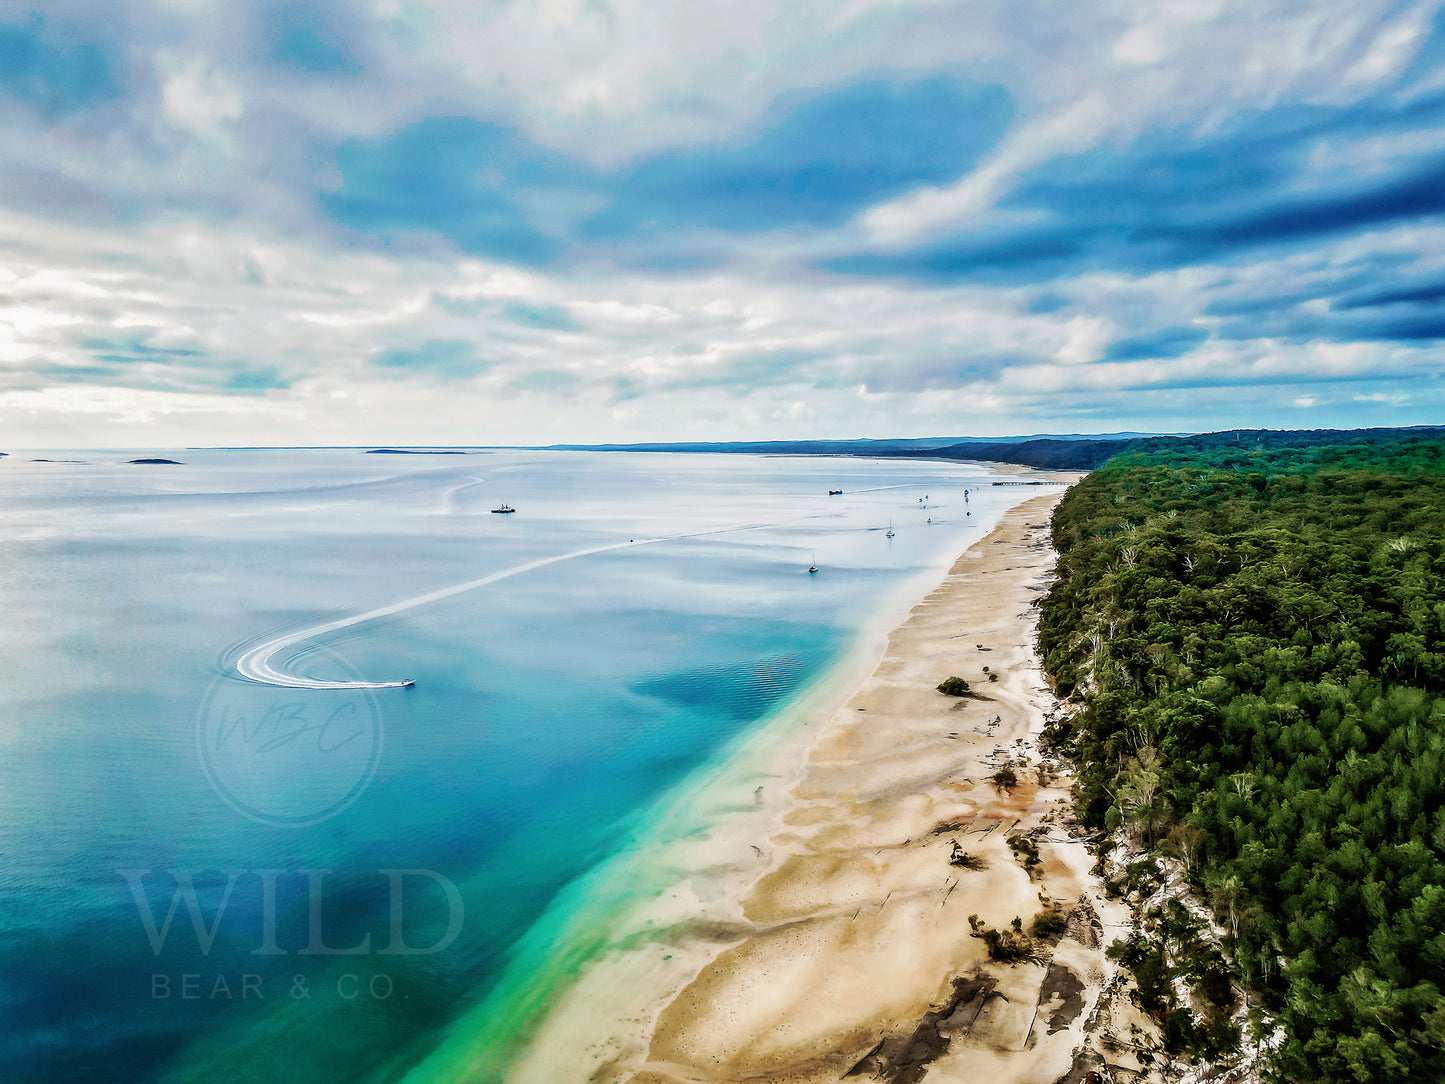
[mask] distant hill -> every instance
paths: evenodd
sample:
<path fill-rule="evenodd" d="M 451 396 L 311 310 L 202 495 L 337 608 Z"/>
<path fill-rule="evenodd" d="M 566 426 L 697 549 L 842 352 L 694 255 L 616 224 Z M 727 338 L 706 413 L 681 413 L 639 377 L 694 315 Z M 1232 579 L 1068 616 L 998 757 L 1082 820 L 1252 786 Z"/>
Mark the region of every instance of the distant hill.
<path fill-rule="evenodd" d="M 1142 441 L 1138 438 L 1121 437 L 1117 438 L 1042 438 L 1013 443 L 998 442 L 986 443 L 962 443 L 935 450 L 929 454 L 934 457 L 1014 463 L 1043 469 L 1092 470 L 1114 456 L 1130 449 Z M 1148 440 L 1157 440 L 1162 438 L 1142 438 Z"/>
<path fill-rule="evenodd" d="M 695 442 L 586 445 L 553 445 L 548 450 L 561 450 L 859 456 L 897 458 L 926 458 L 1011 463 L 1043 469 L 1091 471 L 1115 456 L 1126 453 L 1175 454 L 1235 449 L 1243 453 L 1260 449 L 1348 443 L 1377 443 L 1445 432 L 1445 426 L 1420 426 L 1400 428 L 1289 430 L 1243 429 L 1200 434 L 1171 435 L 1127 432 L 1107 434 L 1042 435 L 992 438 L 967 437 L 743 442 Z"/>
<path fill-rule="evenodd" d="M 887 456 L 916 454 L 928 456 L 948 453 L 966 446 L 971 450 L 1011 448 L 1026 444 L 1058 442 L 1068 444 L 1092 441 L 1117 441 L 1123 443 L 1133 440 L 1157 437 L 1161 434 L 1127 432 L 1101 435 L 1064 434 L 997 437 L 866 438 L 841 440 L 721 442 L 663 442 L 594 445 L 564 444 L 547 446 L 546 450 L 616 451 L 726 454 L 730 453 L 816 455 L 848 455 Z M 995 458 L 973 454 L 959 458 Z"/>
<path fill-rule="evenodd" d="M 1119 436 L 1071 438 L 1039 438 L 1019 442 L 961 443 L 926 450 L 914 449 L 877 450 L 870 454 L 894 457 L 922 457 L 1014 463 L 1043 469 L 1092 470 L 1117 455 L 1139 453 L 1173 455 L 1234 449 L 1246 454 L 1252 450 L 1362 443 L 1374 444 L 1445 433 L 1445 426 L 1418 426 L 1414 427 L 1347 430 L 1234 430 L 1183 436 Z"/>

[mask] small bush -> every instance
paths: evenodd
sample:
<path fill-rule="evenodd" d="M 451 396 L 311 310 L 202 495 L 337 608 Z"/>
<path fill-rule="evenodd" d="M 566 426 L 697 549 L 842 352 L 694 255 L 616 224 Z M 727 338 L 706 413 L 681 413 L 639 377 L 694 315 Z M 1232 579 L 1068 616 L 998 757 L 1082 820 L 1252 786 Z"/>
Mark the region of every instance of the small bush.
<path fill-rule="evenodd" d="M 1169 1012 L 1174 1002 L 1173 994 L 1170 985 L 1170 971 L 1162 952 L 1151 944 L 1145 942 L 1137 948 L 1138 960 L 1131 967 L 1137 988 L 1131 996 L 1141 1009 L 1160 1020 Z"/>
<path fill-rule="evenodd" d="M 1137 938 L 1126 941 L 1122 939 L 1116 939 L 1105 949 L 1105 955 L 1107 959 L 1120 962 L 1131 969 L 1142 957 L 1142 948 Z"/>
<path fill-rule="evenodd" d="M 1194 1021 L 1191 1013 L 1188 1009 L 1180 1008 L 1170 1013 L 1164 1020 L 1164 1045 L 1170 1053 L 1177 1055 L 1198 1045 L 1203 1037 Z"/>
<path fill-rule="evenodd" d="M 1036 842 L 1032 839 L 1021 834 L 1008 837 L 1007 844 L 1028 871 L 1040 864 L 1041 860 Z"/>
<path fill-rule="evenodd" d="M 937 686 L 937 690 L 945 695 L 962 697 L 970 693 L 970 684 L 964 679 L 957 676 L 950 676 Z"/>
<path fill-rule="evenodd" d="M 1210 967 L 1203 973 L 1200 984 L 1200 989 L 1204 996 L 1214 1005 L 1227 1008 L 1234 1005 L 1236 998 L 1227 972 L 1218 967 Z"/>
<path fill-rule="evenodd" d="M 1146 896 L 1155 891 L 1162 882 L 1162 873 L 1157 863 L 1152 856 L 1147 856 L 1128 865 L 1125 870 L 1129 891 L 1139 893 Z"/>
<path fill-rule="evenodd" d="M 985 926 L 981 923 L 974 923 L 973 936 L 981 938 L 985 942 L 989 958 L 997 962 L 1009 963 L 1028 962 L 1042 962 L 1043 957 L 1034 942 L 1017 928 L 1009 930 L 998 930 Z M 1021 926 L 1021 919 L 1016 918 L 1014 922 Z"/>
<path fill-rule="evenodd" d="M 972 871 L 977 871 L 987 868 L 987 860 L 983 857 L 963 850 L 955 839 L 952 848 L 952 852 L 949 859 L 950 865 Z"/>
<path fill-rule="evenodd" d="M 1067 925 L 1067 918 L 1058 904 L 1050 904 L 1035 915 L 1031 923 L 1031 932 L 1034 937 L 1042 939 L 1048 939 L 1063 933 Z"/>
<path fill-rule="evenodd" d="M 992 780 L 995 786 L 1002 790 L 1011 790 L 1018 782 L 1016 774 L 1010 767 L 1005 767 L 994 773 Z"/>
<path fill-rule="evenodd" d="M 1240 1031 L 1230 1020 L 1226 1014 L 1221 1013 L 1214 1016 L 1207 1028 L 1202 1045 L 1202 1051 L 1206 1056 L 1217 1057 L 1238 1051 L 1240 1043 Z"/>

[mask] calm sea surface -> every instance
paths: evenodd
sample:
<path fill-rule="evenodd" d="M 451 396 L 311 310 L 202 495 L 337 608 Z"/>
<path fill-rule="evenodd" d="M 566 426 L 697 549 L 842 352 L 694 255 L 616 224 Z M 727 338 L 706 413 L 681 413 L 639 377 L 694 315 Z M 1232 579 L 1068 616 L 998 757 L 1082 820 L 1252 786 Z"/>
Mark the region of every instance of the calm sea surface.
<path fill-rule="evenodd" d="M 19 1082 L 397 1080 L 429 1053 L 444 1026 L 489 995 L 527 932 L 558 898 L 586 912 L 577 884 L 621 848 L 636 847 L 649 811 L 733 742 L 820 680 L 868 629 L 1029 490 L 988 486 L 993 475 L 972 465 L 820 458 L 504 452 L 433 456 L 266 450 L 167 453 L 184 465 L 128 465 L 140 452 L 29 453 L 0 459 L 0 1077 Z M 416 681 L 406 688 L 315 690 L 242 682 L 232 664 L 256 644 L 379 608 L 383 617 L 296 641 L 270 660 L 283 675 L 339 681 Z M 440 599 L 426 596 L 472 580 L 490 581 Z"/>

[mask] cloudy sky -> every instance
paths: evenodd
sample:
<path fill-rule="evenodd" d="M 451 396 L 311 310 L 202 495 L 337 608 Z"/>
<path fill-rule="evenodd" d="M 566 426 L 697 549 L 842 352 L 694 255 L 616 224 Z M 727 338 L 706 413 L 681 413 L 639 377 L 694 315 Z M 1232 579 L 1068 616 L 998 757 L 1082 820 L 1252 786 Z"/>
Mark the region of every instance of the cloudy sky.
<path fill-rule="evenodd" d="M 0 2 L 0 447 L 453 443 L 786 438 L 1387 425 L 1445 422 L 1445 15 L 1433 5 L 1360 0 L 1132 0 L 1068 5 L 1055 0 L 351 0 L 335 4 L 231 0 Z"/>

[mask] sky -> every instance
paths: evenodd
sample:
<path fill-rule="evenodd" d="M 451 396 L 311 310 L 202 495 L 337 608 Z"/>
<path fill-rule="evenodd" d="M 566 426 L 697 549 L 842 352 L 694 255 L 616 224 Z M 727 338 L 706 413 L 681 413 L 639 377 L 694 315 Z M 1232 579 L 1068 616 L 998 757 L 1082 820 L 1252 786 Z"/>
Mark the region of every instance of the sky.
<path fill-rule="evenodd" d="M 1053 0 L 365 0 L 261 3 L 248 0 L 0 1 L 0 448 L 303 444 L 478 444 L 874 437 L 1403 425 L 1445 422 L 1445 14 L 1437 5 L 1359 0 L 1160 0 L 1063 4 Z"/>

